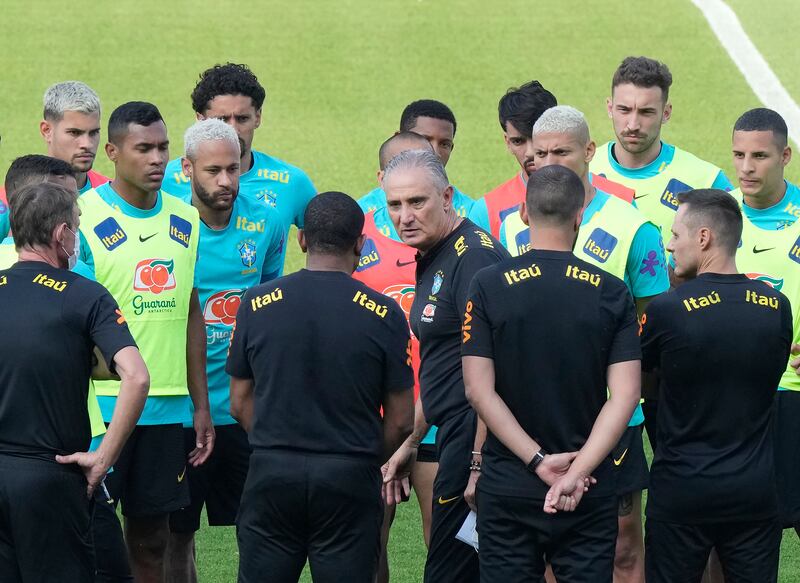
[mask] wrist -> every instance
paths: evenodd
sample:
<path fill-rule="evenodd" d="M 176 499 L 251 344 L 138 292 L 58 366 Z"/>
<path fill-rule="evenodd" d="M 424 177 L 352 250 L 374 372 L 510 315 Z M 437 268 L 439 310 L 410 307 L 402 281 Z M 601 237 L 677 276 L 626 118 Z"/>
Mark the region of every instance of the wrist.
<path fill-rule="evenodd" d="M 543 449 L 545 448 L 540 448 L 529 462 L 526 467 L 528 470 L 530 472 L 538 475 L 538 470 L 545 458 L 549 454 Z"/>

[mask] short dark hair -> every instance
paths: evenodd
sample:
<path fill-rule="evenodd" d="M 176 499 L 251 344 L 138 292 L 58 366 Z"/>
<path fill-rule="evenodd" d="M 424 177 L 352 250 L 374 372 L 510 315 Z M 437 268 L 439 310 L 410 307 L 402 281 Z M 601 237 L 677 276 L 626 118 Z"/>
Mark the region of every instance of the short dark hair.
<path fill-rule="evenodd" d="M 718 189 L 696 189 L 678 193 L 677 198 L 679 205 L 687 205 L 688 221 L 693 227 L 707 226 L 715 233 L 721 247 L 734 256 L 741 239 L 743 220 L 739 205 L 735 198 L 725 191 Z"/>
<path fill-rule="evenodd" d="M 384 141 L 379 150 L 379 167 L 383 171 L 390 160 L 388 156 L 390 148 L 395 142 L 402 141 L 406 141 L 420 145 L 411 149 L 422 149 L 430 146 L 428 140 L 423 136 L 414 132 L 408 131 L 401 131 Z"/>
<path fill-rule="evenodd" d="M 259 82 L 257 78 L 246 64 L 227 63 L 223 64 L 218 64 L 208 69 L 201 74 L 198 82 L 191 95 L 192 105 L 195 112 L 202 114 L 207 110 L 211 101 L 216 97 L 222 95 L 241 95 L 250 97 L 256 110 L 261 110 L 266 97 L 265 89 Z"/>
<path fill-rule="evenodd" d="M 787 125 L 783 117 L 775 111 L 767 108 L 755 108 L 746 112 L 739 117 L 734 126 L 734 132 L 739 131 L 771 131 L 773 134 L 777 143 L 781 149 L 786 147 L 788 143 L 788 130 Z"/>
<path fill-rule="evenodd" d="M 499 120 L 502 130 L 507 132 L 507 124 L 511 124 L 517 131 L 526 136 L 530 136 L 534 124 L 545 111 L 557 105 L 557 99 L 552 93 L 543 87 L 539 81 L 533 80 L 518 87 L 509 88 L 506 93 L 499 101 L 498 108 Z"/>
<path fill-rule="evenodd" d="M 28 246 L 42 245 L 46 246 L 50 245 L 53 231 L 59 223 L 66 223 L 74 229 L 74 214 L 77 203 L 77 193 L 70 190 L 60 185 L 48 182 L 43 182 L 36 184 L 28 185 L 15 193 L 14 202 L 10 210 L 10 223 L 14 236 L 15 247 L 19 249 Z"/>
<path fill-rule="evenodd" d="M 306 208 L 304 215 L 304 233 L 308 252 L 329 255 L 341 255 L 352 250 L 363 230 L 364 222 L 364 213 L 352 197 L 344 193 L 336 191 L 328 191 L 320 194 L 311 199 Z"/>
<path fill-rule="evenodd" d="M 411 130 L 416 126 L 416 122 L 419 117 L 428 117 L 445 121 L 451 123 L 453 127 L 453 135 L 455 136 L 457 125 L 455 117 L 451 109 L 443 103 L 435 100 L 427 99 L 411 102 L 403 111 L 401 115 L 399 129 L 402 132 Z"/>
<path fill-rule="evenodd" d="M 528 180 L 526 195 L 526 204 L 528 216 L 530 220 L 552 225 L 564 225 L 574 221 L 583 205 L 585 196 L 585 191 L 583 183 L 576 173 L 565 167 L 557 165 L 551 165 L 543 168 L 532 174 Z"/>
<path fill-rule="evenodd" d="M 624 59 L 615 72 L 612 81 L 611 91 L 619 85 L 629 83 L 641 88 L 660 87 L 663 99 L 666 104 L 672 82 L 672 75 L 667 65 L 656 60 L 642 56 L 638 57 L 629 56 Z"/>
<path fill-rule="evenodd" d="M 108 141 L 113 143 L 119 145 L 124 138 L 128 133 L 129 125 L 134 124 L 147 127 L 159 121 L 164 122 L 163 118 L 158 109 L 154 104 L 148 102 L 132 101 L 123 104 L 116 108 L 112 113 L 109 119 L 108 126 Z"/>
<path fill-rule="evenodd" d="M 6 174 L 4 184 L 8 201 L 10 205 L 16 192 L 26 186 L 47 181 L 50 176 L 76 176 L 70 164 L 60 159 L 44 155 L 32 154 L 16 158 L 10 166 Z"/>

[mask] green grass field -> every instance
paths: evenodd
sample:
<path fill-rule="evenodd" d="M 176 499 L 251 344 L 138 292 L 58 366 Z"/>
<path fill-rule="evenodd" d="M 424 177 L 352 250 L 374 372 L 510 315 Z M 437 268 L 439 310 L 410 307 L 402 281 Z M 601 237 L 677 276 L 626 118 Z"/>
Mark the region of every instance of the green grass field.
<path fill-rule="evenodd" d="M 267 103 L 254 146 L 304 168 L 320 190 L 337 189 L 358 196 L 374 187 L 378 145 L 396 129 L 401 109 L 412 100 L 428 97 L 442 100 L 452 107 L 460 123 L 448 173 L 462 191 L 478 196 L 518 171 L 515 162 L 505 150 L 496 114 L 497 101 L 507 88 L 537 77 L 562 103 L 574 105 L 586 113 L 598 144 L 613 136 L 604 108 L 612 73 L 621 59 L 630 54 L 645 54 L 668 62 L 675 80 L 671 96 L 675 111 L 663 137 L 720 165 L 731 177 L 730 133 L 733 122 L 744 110 L 761 105 L 689 0 L 646 2 L 558 0 L 497 0 L 489 4 L 478 0 L 399 0 L 392 2 L 302 0 L 263 2 L 193 0 L 99 2 L 69 5 L 43 0 L 4 0 L 0 20 L 0 169 L 18 155 L 44 151 L 38 132 L 42 95 L 48 84 L 67 79 L 82 79 L 98 91 L 104 104 L 104 118 L 121 102 L 136 99 L 153 101 L 160 107 L 172 135 L 174 156 L 182 151 L 182 132 L 193 120 L 189 96 L 200 71 L 217 62 L 247 62 L 267 87 Z M 796 75 L 800 54 L 797 43 L 786 42 L 800 25 L 796 0 L 772 0 L 757 5 L 745 0 L 731 0 L 745 27 L 795 99 L 800 99 L 800 84 Z M 398 513 L 389 550 L 395 582 L 420 581 L 424 554 L 416 504 L 404 504 Z M 205 583 L 235 581 L 237 553 L 232 529 L 205 529 L 198 536 L 200 578 Z M 780 581 L 800 581 L 800 543 L 793 533 L 784 538 Z M 293 245 L 288 253 L 288 272 L 302 266 L 302 255 Z M 111 174 L 111 163 L 100 153 L 96 169 Z M 800 180 L 800 161 L 789 167 L 789 179 Z"/>

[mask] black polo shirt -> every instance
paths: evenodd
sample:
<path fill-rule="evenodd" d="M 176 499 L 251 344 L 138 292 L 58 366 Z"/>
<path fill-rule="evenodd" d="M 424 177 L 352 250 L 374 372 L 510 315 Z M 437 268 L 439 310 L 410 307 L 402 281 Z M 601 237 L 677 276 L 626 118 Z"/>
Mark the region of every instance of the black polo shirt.
<path fill-rule="evenodd" d="M 609 364 L 641 359 L 637 319 L 633 302 L 623 281 L 576 257 L 570 252 L 534 250 L 481 271 L 473 281 L 464 318 L 462 355 L 493 358 L 496 378 L 495 389 L 526 433 L 550 453 L 577 451 L 584 445 L 607 398 L 606 375 Z M 480 488 L 490 493 L 543 499 L 550 487 L 526 469 L 525 464 L 489 432 L 484 448 L 483 469 Z M 610 456 L 593 473 L 598 482 L 585 496 L 610 496 L 614 494 L 614 481 Z"/>
<path fill-rule="evenodd" d="M 420 342 L 420 396 L 427 422 L 440 426 L 448 419 L 471 408 L 465 396 L 461 365 L 460 340 L 461 322 L 465 308 L 469 283 L 479 270 L 509 257 L 508 253 L 496 239 L 465 218 L 451 233 L 425 254 L 417 256 L 416 279 L 416 292 L 409 319 L 413 332 Z"/>
<path fill-rule="evenodd" d="M 660 520 L 683 523 L 760 520 L 775 516 L 777 511 L 773 456 L 773 436 L 769 428 L 774 397 L 789 356 L 792 334 L 792 313 L 787 298 L 763 282 L 751 280 L 744 275 L 722 275 L 706 273 L 653 300 L 643 316 L 643 370 L 659 372 L 660 380 L 657 447 L 651 469 L 647 516 Z"/>
<path fill-rule="evenodd" d="M 252 288 L 244 296 L 239 310 L 226 368 L 229 375 L 254 380 L 254 416 L 249 438 L 253 448 L 295 450 L 299 452 L 363 456 L 377 462 L 383 447 L 381 408 L 386 392 L 412 390 L 414 383 L 410 352 L 410 338 L 406 318 L 396 302 L 341 272 L 304 270 Z"/>
<path fill-rule="evenodd" d="M 116 302 L 102 285 L 67 270 L 55 268 L 43 262 L 19 262 L 7 270 L 0 271 L 0 305 L 4 310 L 0 322 L 0 454 L 38 458 L 54 462 L 54 455 L 88 450 L 91 439 L 87 402 L 94 346 L 98 347 L 113 370 L 113 358 L 120 349 L 135 344 Z"/>

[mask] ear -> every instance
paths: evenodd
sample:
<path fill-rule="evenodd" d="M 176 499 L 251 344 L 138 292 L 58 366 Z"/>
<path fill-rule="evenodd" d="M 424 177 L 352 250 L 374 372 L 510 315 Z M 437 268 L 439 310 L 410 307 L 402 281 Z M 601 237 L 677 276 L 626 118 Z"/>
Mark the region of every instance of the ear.
<path fill-rule="evenodd" d="M 454 194 L 454 190 L 452 186 L 453 185 L 449 185 L 443 192 L 443 199 L 445 211 L 449 211 L 452 207 L 452 203 Z"/>
<path fill-rule="evenodd" d="M 261 109 L 257 109 L 255 115 L 255 128 L 256 128 L 260 127 L 262 118 L 262 111 Z"/>
<path fill-rule="evenodd" d="M 526 203 L 525 199 L 520 203 L 519 212 L 521 219 L 526 226 L 530 226 L 529 218 L 528 216 Z"/>
<path fill-rule="evenodd" d="M 384 174 L 384 171 L 382 170 L 378 170 L 377 172 L 377 176 L 378 186 L 381 186 Z"/>
<path fill-rule="evenodd" d="M 53 128 L 51 123 L 43 119 L 40 123 L 40 133 L 46 142 L 46 143 L 50 144 L 52 137 L 52 132 Z"/>
<path fill-rule="evenodd" d="M 576 218 L 575 231 L 578 232 L 583 221 L 584 211 L 585 213 L 585 208 L 581 207 L 578 212 Z"/>
<path fill-rule="evenodd" d="M 612 98 L 608 97 L 606 100 L 607 113 L 609 118 L 613 117 L 612 116 L 613 106 Z"/>
<path fill-rule="evenodd" d="M 203 113 L 197 112 L 196 113 L 196 120 L 198 121 L 202 121 L 206 119 L 206 117 Z"/>
<path fill-rule="evenodd" d="M 303 253 L 307 253 L 307 245 L 305 237 L 304 230 L 303 229 L 299 229 L 297 235 L 298 245 L 299 243 L 300 248 Z"/>
<path fill-rule="evenodd" d="M 711 230 L 707 227 L 699 227 L 697 234 L 697 238 L 701 251 L 707 251 L 711 245 L 711 241 L 713 237 Z"/>
<path fill-rule="evenodd" d="M 354 250 L 357 257 L 361 257 L 362 250 L 367 238 L 366 234 L 361 234 L 357 240 Z"/>
<path fill-rule="evenodd" d="M 587 164 L 591 162 L 596 152 L 596 145 L 594 141 L 590 140 L 590 141 L 586 148 L 585 161 Z"/>
<path fill-rule="evenodd" d="M 192 179 L 192 162 L 185 156 L 181 158 L 181 168 L 184 175 L 188 178 Z"/>
<path fill-rule="evenodd" d="M 107 142 L 105 146 L 105 151 L 108 157 L 113 164 L 117 162 L 119 150 L 117 146 L 111 142 Z"/>
<path fill-rule="evenodd" d="M 782 164 L 784 167 L 788 165 L 791 160 L 792 156 L 792 149 L 791 147 L 787 145 L 784 149 L 782 153 Z"/>
<path fill-rule="evenodd" d="M 662 123 L 666 123 L 670 120 L 672 111 L 672 105 L 669 101 L 665 106 L 664 111 L 662 117 Z"/>

